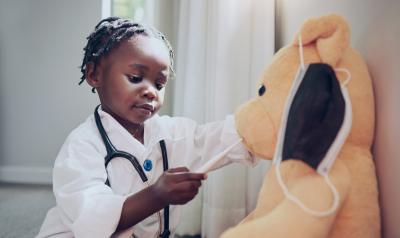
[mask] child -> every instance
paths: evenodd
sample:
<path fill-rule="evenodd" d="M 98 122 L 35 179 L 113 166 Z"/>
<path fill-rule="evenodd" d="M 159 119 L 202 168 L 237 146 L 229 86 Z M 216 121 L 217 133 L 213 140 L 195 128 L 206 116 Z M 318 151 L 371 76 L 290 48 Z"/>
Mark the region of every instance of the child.
<path fill-rule="evenodd" d="M 101 21 L 89 37 L 81 69 L 83 75 L 81 83 L 85 80 L 98 93 L 101 104 L 95 111 L 95 115 L 90 117 L 69 135 L 56 158 L 53 174 L 53 187 L 57 205 L 49 211 L 37 237 L 138 237 L 157 237 L 162 233 L 162 237 L 168 237 L 169 229 L 173 232 L 179 221 L 180 207 L 175 205 L 184 204 L 193 199 L 207 174 L 188 171 L 199 171 L 211 157 L 221 158 L 216 168 L 234 161 L 253 164 L 254 160 L 241 143 L 236 131 L 232 115 L 222 121 L 199 126 L 189 119 L 181 118 L 161 117 L 156 114 L 163 103 L 165 86 L 173 73 L 173 53 L 169 43 L 160 32 L 114 16 Z"/>

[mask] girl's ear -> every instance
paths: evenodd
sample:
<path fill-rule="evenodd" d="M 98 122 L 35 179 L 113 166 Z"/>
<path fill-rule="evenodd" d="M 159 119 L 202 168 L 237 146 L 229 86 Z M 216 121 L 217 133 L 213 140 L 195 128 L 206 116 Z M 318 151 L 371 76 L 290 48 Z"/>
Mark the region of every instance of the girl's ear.
<path fill-rule="evenodd" d="M 92 62 L 88 62 L 86 66 L 86 80 L 89 85 L 94 88 L 98 88 L 100 85 L 100 81 L 98 75 L 98 74 L 95 69 L 95 64 Z"/>

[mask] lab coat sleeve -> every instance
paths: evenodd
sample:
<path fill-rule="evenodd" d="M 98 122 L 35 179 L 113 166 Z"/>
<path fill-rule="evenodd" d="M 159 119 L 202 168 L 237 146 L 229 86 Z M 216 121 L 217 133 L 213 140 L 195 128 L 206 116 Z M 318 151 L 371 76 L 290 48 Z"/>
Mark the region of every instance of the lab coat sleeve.
<path fill-rule="evenodd" d="M 237 133 L 233 116 L 229 115 L 222 121 L 213 122 L 202 125 L 198 125 L 193 121 L 189 120 L 185 123 L 180 123 L 179 130 L 185 130 L 185 158 L 186 164 L 190 170 L 195 172 L 205 167 L 203 166 L 205 165 L 209 167 L 209 171 L 219 168 L 233 162 L 237 162 L 253 166 L 257 163 L 257 161 L 246 148 L 243 144 L 241 139 Z"/>
<path fill-rule="evenodd" d="M 63 146 L 56 160 L 53 172 L 53 188 L 56 199 L 57 205 L 71 222 L 73 226 L 69 228 L 73 231 L 75 238 L 86 237 L 110 237 L 115 231 L 119 221 L 122 207 L 126 197 L 114 193 L 110 187 L 105 184 L 107 176 L 103 157 L 92 141 L 80 138 L 80 136 L 72 133 Z"/>

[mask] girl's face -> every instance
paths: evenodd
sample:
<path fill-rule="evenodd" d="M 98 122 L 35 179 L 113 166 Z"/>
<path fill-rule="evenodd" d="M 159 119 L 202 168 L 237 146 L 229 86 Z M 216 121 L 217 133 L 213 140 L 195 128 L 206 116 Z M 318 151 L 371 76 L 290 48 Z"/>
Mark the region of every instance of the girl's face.
<path fill-rule="evenodd" d="M 168 49 L 162 40 L 147 36 L 139 35 L 123 41 L 113 49 L 106 56 L 102 57 L 97 67 L 96 72 L 93 72 L 93 66 L 88 66 L 88 81 L 91 86 L 97 89 L 103 110 L 109 113 L 125 127 L 136 126 L 153 116 L 160 109 L 163 104 L 165 87 L 169 77 L 170 58 Z"/>

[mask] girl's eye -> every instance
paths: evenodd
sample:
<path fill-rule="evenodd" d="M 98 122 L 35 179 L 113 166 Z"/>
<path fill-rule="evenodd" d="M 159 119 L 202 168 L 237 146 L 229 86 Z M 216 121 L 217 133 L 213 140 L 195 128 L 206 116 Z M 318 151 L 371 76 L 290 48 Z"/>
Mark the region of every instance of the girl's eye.
<path fill-rule="evenodd" d="M 143 79 L 143 77 L 137 76 L 127 76 L 130 82 L 135 83 L 140 83 Z"/>
<path fill-rule="evenodd" d="M 165 87 L 165 84 L 160 83 L 156 83 L 155 85 L 157 89 L 158 91 L 159 89 L 159 91 Z"/>
<path fill-rule="evenodd" d="M 267 88 L 263 85 L 259 88 L 258 92 L 259 96 L 261 96 L 265 93 L 266 89 Z"/>

